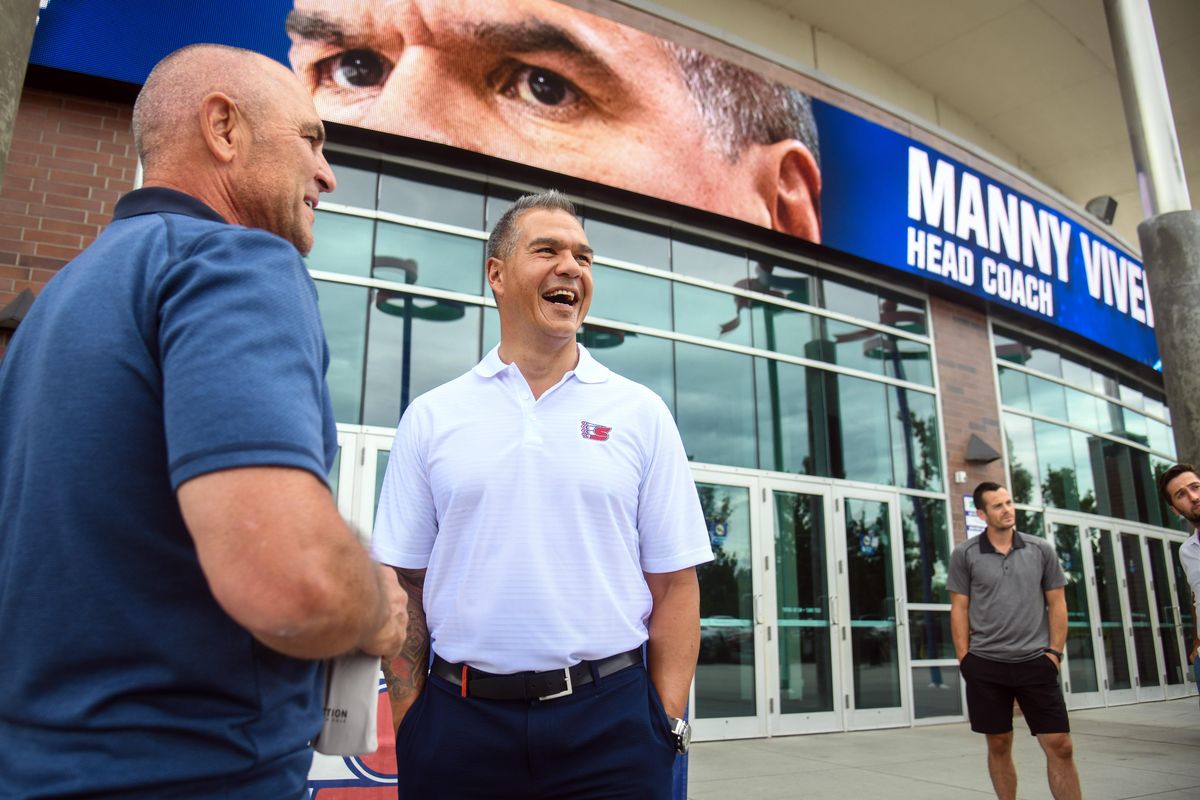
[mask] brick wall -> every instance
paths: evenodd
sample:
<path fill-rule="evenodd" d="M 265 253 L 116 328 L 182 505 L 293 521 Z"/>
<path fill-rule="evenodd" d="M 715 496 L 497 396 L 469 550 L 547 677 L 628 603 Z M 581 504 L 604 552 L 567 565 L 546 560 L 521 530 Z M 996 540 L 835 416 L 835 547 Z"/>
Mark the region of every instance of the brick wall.
<path fill-rule="evenodd" d="M 947 453 L 948 478 L 954 543 L 960 542 L 966 537 L 962 496 L 970 493 L 979 482 L 989 480 L 1004 484 L 1006 480 L 1002 459 L 984 465 L 968 463 L 965 458 L 968 441 L 973 433 L 999 452 L 1004 451 L 997 402 L 995 374 L 988 342 L 986 313 L 931 295 L 930 309 L 937 359 L 938 378 L 942 402 L 944 426 L 943 436 Z M 960 469 L 966 473 L 966 481 L 960 484 L 954 482 L 954 473 Z"/>
<path fill-rule="evenodd" d="M 118 197 L 132 188 L 137 160 L 130 130 L 131 106 L 27 88 L 22 95 L 14 127 L 10 152 L 0 192 L 0 309 L 27 287 L 37 294 L 58 269 L 87 246 L 110 220 Z M 0 356 L 7 343 L 9 331 L 0 331 Z"/>

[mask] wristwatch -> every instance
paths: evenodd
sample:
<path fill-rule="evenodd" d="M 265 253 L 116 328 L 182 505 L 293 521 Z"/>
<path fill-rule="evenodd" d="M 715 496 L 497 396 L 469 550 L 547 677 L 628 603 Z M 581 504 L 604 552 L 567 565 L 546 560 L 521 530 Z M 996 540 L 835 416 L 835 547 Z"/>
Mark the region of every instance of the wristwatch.
<path fill-rule="evenodd" d="M 1043 649 L 1043 654 L 1051 654 L 1055 656 L 1060 663 L 1063 660 L 1064 656 L 1063 652 L 1056 650 L 1052 648 L 1047 647 Z"/>
<path fill-rule="evenodd" d="M 669 721 L 671 726 L 671 735 L 675 743 L 675 749 L 680 754 L 686 754 L 689 748 L 692 734 L 690 725 L 685 719 L 669 717 Z"/>

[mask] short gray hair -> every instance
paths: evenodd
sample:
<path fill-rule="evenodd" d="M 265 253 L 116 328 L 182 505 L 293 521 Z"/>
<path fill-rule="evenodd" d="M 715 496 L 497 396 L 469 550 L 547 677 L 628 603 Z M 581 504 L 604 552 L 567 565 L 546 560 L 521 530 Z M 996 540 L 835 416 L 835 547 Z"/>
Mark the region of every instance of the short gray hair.
<path fill-rule="evenodd" d="M 664 41 L 663 46 L 675 59 L 710 137 L 729 161 L 735 162 L 746 148 L 753 144 L 770 144 L 789 139 L 796 139 L 806 146 L 819 166 L 820 160 L 818 135 L 810 98 L 800 90 L 769 80 L 750 70 L 685 46 Z"/>
<path fill-rule="evenodd" d="M 552 210 L 563 211 L 577 218 L 578 214 L 574 205 L 566 195 L 554 189 L 541 193 L 522 196 L 501 216 L 488 238 L 486 246 L 486 258 L 497 258 L 503 260 L 511 256 L 519 236 L 518 224 L 520 219 L 525 213 L 535 210 Z"/>

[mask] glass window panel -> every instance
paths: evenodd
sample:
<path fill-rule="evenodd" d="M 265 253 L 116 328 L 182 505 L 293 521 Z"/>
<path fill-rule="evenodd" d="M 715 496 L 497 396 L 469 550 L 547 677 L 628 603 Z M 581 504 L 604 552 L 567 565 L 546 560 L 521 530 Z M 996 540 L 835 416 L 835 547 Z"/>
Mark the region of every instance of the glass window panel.
<path fill-rule="evenodd" d="M 1009 485 L 1014 501 L 1018 503 L 1035 503 L 1035 489 L 1040 492 L 1036 451 L 1034 444 L 1032 419 L 1011 414 L 1004 414 L 1004 426 L 1007 443 L 1009 466 Z"/>
<path fill-rule="evenodd" d="M 584 227 L 590 243 L 598 257 L 615 259 L 664 270 L 670 270 L 671 246 L 670 238 L 664 231 L 650 226 L 642 227 L 629 220 L 612 217 L 598 213 L 590 213 Z"/>
<path fill-rule="evenodd" d="M 714 555 L 714 561 L 697 566 L 700 590 L 701 640 L 695 679 L 696 718 L 719 718 L 756 715 L 752 564 L 749 495 L 747 488 L 699 483 L 697 488 Z"/>
<path fill-rule="evenodd" d="M 749 303 L 743 298 L 722 292 L 680 283 L 673 283 L 675 331 L 732 344 L 750 346 L 752 342 Z"/>
<path fill-rule="evenodd" d="M 833 363 L 867 372 L 925 384 L 932 385 L 932 375 L 929 346 L 890 334 L 829 318 L 825 322 L 827 334 L 834 356 Z"/>
<path fill-rule="evenodd" d="M 908 615 L 911 658 L 915 660 L 954 659 L 956 655 L 952 639 L 950 625 L 950 612 L 946 610 L 909 610 Z M 908 602 L 916 602 L 910 597 Z"/>
<path fill-rule="evenodd" d="M 484 307 L 483 328 L 481 340 L 481 356 L 487 353 L 499 343 L 500 339 L 500 324 L 498 312 L 494 307 L 489 306 Z"/>
<path fill-rule="evenodd" d="M 830 310 L 839 312 L 858 319 L 878 322 L 879 314 L 879 298 L 877 292 L 844 279 L 824 278 L 822 282 L 823 300 L 822 306 Z"/>
<path fill-rule="evenodd" d="M 774 491 L 776 587 L 779 640 L 780 698 L 782 713 L 809 713 L 833 710 L 834 677 L 833 673 L 830 605 L 824 512 L 824 498 L 820 496 Z"/>
<path fill-rule="evenodd" d="M 479 295 L 483 294 L 484 254 L 484 242 L 480 240 L 403 225 L 380 222 L 374 261 L 373 277 L 403 283 Z"/>
<path fill-rule="evenodd" d="M 1038 459 L 1041 471 L 1041 481 L 1040 486 L 1042 501 L 1045 505 L 1057 508 L 1079 510 L 1079 500 L 1070 430 L 1061 426 L 1035 421 L 1034 429 Z"/>
<path fill-rule="evenodd" d="M 375 159 L 365 159 L 343 154 L 327 153 L 336 179 L 336 191 L 322 196 L 321 203 L 329 202 L 371 210 L 376 208 L 379 162 Z"/>
<path fill-rule="evenodd" d="M 1066 651 L 1071 689 L 1074 693 L 1099 692 L 1099 682 L 1096 670 L 1091 621 L 1087 593 L 1087 577 L 1085 573 L 1079 527 L 1072 525 L 1054 524 L 1054 541 L 1067 582 L 1064 590 L 1067 607 L 1068 625 Z"/>
<path fill-rule="evenodd" d="M 942 490 L 941 465 L 941 452 L 936 412 L 936 402 L 933 395 L 889 386 L 890 423 L 892 431 L 894 474 L 894 485 L 937 491 Z"/>
<path fill-rule="evenodd" d="M 1033 345 L 1030 350 L 1030 355 L 1026 365 L 1031 368 L 1050 375 L 1061 377 L 1061 358 L 1058 353 L 1043 346 Z"/>
<path fill-rule="evenodd" d="M 1093 386 L 1094 390 L 1109 397 L 1115 398 L 1119 396 L 1118 385 L 1117 381 L 1110 375 L 1097 369 L 1093 369 Z"/>
<path fill-rule="evenodd" d="M 318 210 L 314 214 L 314 246 L 305 259 L 308 269 L 365 277 L 370 276 L 375 220 Z"/>
<path fill-rule="evenodd" d="M 1056 419 L 1067 420 L 1065 388 L 1060 384 L 1032 376 L 1028 376 L 1028 381 L 1030 392 L 1031 410 L 1036 413 Z"/>
<path fill-rule="evenodd" d="M 1162 650 L 1166 683 L 1170 685 L 1179 685 L 1184 683 L 1184 661 L 1182 657 L 1177 633 L 1178 629 L 1168 572 L 1164 556 L 1164 547 L 1166 543 L 1160 539 L 1147 537 L 1146 542 L 1150 565 L 1152 581 L 1152 596 L 1158 620 L 1158 637 L 1162 644 Z"/>
<path fill-rule="evenodd" d="M 1077 425 L 1093 430 L 1100 430 L 1100 411 L 1097 404 L 1105 401 L 1099 401 L 1093 395 L 1070 388 L 1065 389 L 1067 404 L 1067 420 Z"/>
<path fill-rule="evenodd" d="M 888 505 L 884 503 L 853 498 L 844 498 L 845 528 L 854 696 L 854 708 L 859 709 L 896 707 L 901 704 L 896 607 L 896 592 L 891 564 L 893 540 L 891 536 Z"/>
<path fill-rule="evenodd" d="M 673 349 L 671 340 L 610 329 L 590 324 L 585 324 L 578 337 L 595 359 L 615 372 L 649 388 L 662 398 L 670 410 L 674 413 L 674 384 Z"/>
<path fill-rule="evenodd" d="M 1124 437 L 1142 444 L 1149 444 L 1149 439 L 1147 425 L 1148 421 L 1146 417 L 1139 413 L 1127 408 L 1123 410 L 1123 415 L 1125 426 Z"/>
<path fill-rule="evenodd" d="M 1029 534 L 1045 538 L 1045 533 L 1044 516 L 1042 512 L 1038 512 L 1022 509 L 1016 509 L 1016 527 L 1018 531 Z"/>
<path fill-rule="evenodd" d="M 671 282 L 664 279 L 593 263 L 592 270 L 594 285 L 591 307 L 588 312 L 591 316 L 641 325 L 668 331 L 672 330 L 671 293 Z"/>
<path fill-rule="evenodd" d="M 794 302 L 809 305 L 818 305 L 817 294 L 817 278 L 805 269 L 793 265 L 762 260 L 754 260 L 754 254 L 751 254 L 751 270 L 753 274 L 749 288 Z"/>
<path fill-rule="evenodd" d="M 1175 451 L 1172 429 L 1167 425 L 1152 419 L 1147 419 L 1147 430 L 1150 448 L 1174 457 Z"/>
<path fill-rule="evenodd" d="M 330 351 L 330 364 L 327 376 L 336 420 L 343 423 L 360 424 L 360 411 L 362 395 L 368 301 L 368 289 L 318 280 L 317 287 L 320 312 Z"/>
<path fill-rule="evenodd" d="M 1129 447 L 1134 477 L 1134 489 L 1138 513 L 1136 519 L 1143 522 L 1160 527 L 1165 521 L 1162 516 L 1162 506 L 1154 479 L 1151 458 L 1146 452 Z"/>
<path fill-rule="evenodd" d="M 1141 391 L 1125 384 L 1119 384 L 1119 399 L 1126 404 L 1140 410 L 1144 408 L 1144 396 Z"/>
<path fill-rule="evenodd" d="M 758 357 L 755 361 L 756 392 L 758 411 L 759 451 L 763 468 L 784 472 L 826 476 L 830 475 L 826 391 L 832 384 L 829 374 L 821 370 Z"/>
<path fill-rule="evenodd" d="M 740 250 L 722 250 L 678 240 L 671 242 L 672 254 L 672 268 L 675 272 L 721 284 L 745 288 L 748 282 L 748 264 L 745 252 Z"/>
<path fill-rule="evenodd" d="M 884 289 L 880 289 L 879 322 L 915 334 L 925 335 L 927 331 L 926 316 L 924 303 L 908 296 L 889 292 Z"/>
<path fill-rule="evenodd" d="M 993 342 L 996 359 L 1024 365 L 1028 359 L 1028 348 L 1021 342 L 997 328 L 993 328 Z"/>
<path fill-rule="evenodd" d="M 1140 537 L 1129 534 L 1120 534 L 1125 569 L 1136 666 L 1139 679 L 1138 686 L 1159 686 L 1161 681 L 1157 664 L 1157 658 L 1146 581 L 1147 575 L 1140 545 Z"/>
<path fill-rule="evenodd" d="M 396 426 L 403 411 L 411 400 L 432 389 L 467 372 L 479 361 L 480 308 L 459 303 L 411 296 L 385 290 L 374 290 L 369 323 L 366 392 L 363 404 L 363 424 L 390 427 Z"/>
<path fill-rule="evenodd" d="M 1025 410 L 1030 410 L 1030 402 L 1028 380 L 1026 373 L 1000 366 L 998 370 L 1002 404 Z"/>
<path fill-rule="evenodd" d="M 677 420 L 688 457 L 695 461 L 733 466 L 756 467 L 757 462 L 752 360 L 747 356 L 718 349 L 675 342 Z"/>
<path fill-rule="evenodd" d="M 1103 467 L 1099 474 L 1105 475 L 1106 492 L 1112 516 L 1136 521 L 1139 516 L 1138 511 L 1134 472 L 1130 449 L 1125 445 L 1108 440 L 1102 440 L 1100 446 Z"/>
<path fill-rule="evenodd" d="M 1062 377 L 1072 384 L 1081 388 L 1090 390 L 1092 387 L 1092 371 L 1090 367 L 1076 361 L 1066 358 L 1062 358 L 1061 363 Z"/>
<path fill-rule="evenodd" d="M 1169 543 L 1171 555 L 1169 560 L 1174 572 L 1177 608 L 1179 612 L 1179 629 L 1184 641 L 1184 646 L 1190 649 L 1192 645 L 1191 640 L 1196 631 L 1195 608 L 1193 597 L 1185 571 L 1180 560 L 1181 543 L 1173 541 Z"/>
<path fill-rule="evenodd" d="M 376 450 L 376 467 L 372 521 L 372 529 L 373 529 L 378 509 L 379 501 L 390 455 L 390 451 L 385 449 Z"/>
<path fill-rule="evenodd" d="M 1132 681 L 1127 656 L 1126 641 L 1120 603 L 1121 582 L 1122 576 L 1117 555 L 1114 550 L 1109 532 L 1096 528 L 1089 528 L 1088 535 L 1093 553 L 1093 561 L 1099 617 L 1109 690 L 1119 690 L 1132 688 Z"/>
<path fill-rule="evenodd" d="M 756 346 L 776 352 L 832 363 L 833 356 L 829 343 L 821 339 L 821 318 L 806 312 L 762 302 L 754 301 L 749 304 L 753 330 L 753 340 Z"/>
<path fill-rule="evenodd" d="M 937 717 L 961 717 L 963 713 L 960 674 L 955 666 L 912 667 L 913 687 L 914 717 L 918 719 Z"/>
<path fill-rule="evenodd" d="M 1099 431 L 1124 436 L 1125 434 L 1124 409 L 1117 404 L 1097 399 L 1097 404 L 1100 426 Z"/>
<path fill-rule="evenodd" d="M 1162 401 L 1149 395 L 1145 395 L 1144 400 L 1144 405 L 1146 413 L 1161 420 L 1166 420 L 1166 407 Z"/>
<path fill-rule="evenodd" d="M 1073 429 L 1070 433 L 1072 453 L 1075 467 L 1075 478 L 1079 501 L 1079 510 L 1090 513 L 1100 513 L 1092 462 L 1092 449 L 1091 440 L 1097 438 Z"/>
<path fill-rule="evenodd" d="M 484 228 L 484 197 L 479 186 L 447 175 L 431 174 L 395 165 L 388 165 L 384 167 L 394 173 L 381 175 L 379 191 L 379 210 L 404 216 L 479 230 Z"/>
<path fill-rule="evenodd" d="M 503 215 L 524 192 L 493 185 L 488 187 L 488 194 L 485 205 L 485 229 L 490 233 Z"/>
<path fill-rule="evenodd" d="M 835 378 L 837 389 L 837 429 L 840 435 L 840 451 L 834 453 L 835 477 L 881 484 L 893 483 L 892 443 L 886 385 L 862 379 L 839 375 Z"/>
<path fill-rule="evenodd" d="M 940 499 L 905 496 L 901 498 L 901 522 L 904 538 L 904 554 L 908 603 L 950 603 L 950 598 L 946 583 L 950 547 L 945 501 Z M 941 655 L 914 655 L 915 658 L 930 658 L 955 657 L 952 645 L 950 651 Z M 931 649 L 924 652 L 936 652 Z"/>

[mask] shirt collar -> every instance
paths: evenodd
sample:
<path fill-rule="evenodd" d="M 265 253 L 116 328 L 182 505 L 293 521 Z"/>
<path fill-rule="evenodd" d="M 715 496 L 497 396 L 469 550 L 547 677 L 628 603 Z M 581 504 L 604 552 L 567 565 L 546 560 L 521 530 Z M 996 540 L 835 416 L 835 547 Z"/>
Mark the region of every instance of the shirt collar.
<path fill-rule="evenodd" d="M 114 211 L 114 219 L 122 219 L 141 215 L 159 213 L 175 213 L 216 222 L 228 223 L 223 217 L 207 205 L 193 196 L 171 189 L 160 187 L 147 187 L 127 193 L 118 202 Z"/>
<path fill-rule="evenodd" d="M 575 368 L 567 373 L 566 377 L 573 374 L 577 379 L 584 383 L 601 383 L 607 380 L 610 373 L 609 369 L 594 359 L 583 345 L 577 344 L 579 359 Z M 498 354 L 499 345 L 495 345 L 475 367 L 473 371 L 482 378 L 489 379 L 494 377 L 511 365 L 502 361 Z"/>
<path fill-rule="evenodd" d="M 981 553 L 997 553 L 996 549 L 992 544 L 985 530 L 983 533 L 979 534 L 980 538 L 979 549 Z M 1014 530 L 1011 550 L 1020 549 L 1026 547 L 1026 545 L 1018 531 Z"/>

